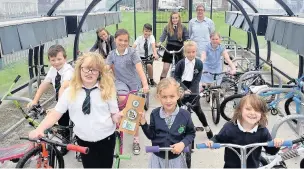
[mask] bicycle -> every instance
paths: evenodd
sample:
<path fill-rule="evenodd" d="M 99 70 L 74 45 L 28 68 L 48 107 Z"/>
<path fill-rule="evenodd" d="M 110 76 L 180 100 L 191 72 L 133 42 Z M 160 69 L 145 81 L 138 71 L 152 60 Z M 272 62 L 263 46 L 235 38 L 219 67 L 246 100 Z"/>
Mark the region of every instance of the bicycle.
<path fill-rule="evenodd" d="M 272 141 L 268 141 L 270 142 L 262 143 L 255 143 L 242 146 L 242 145 L 231 144 L 227 144 L 213 143 L 212 147 L 211 148 L 217 149 L 222 147 L 226 147 L 234 151 L 240 159 L 241 161 L 241 168 L 246 168 L 247 166 L 247 158 L 257 147 L 266 146 L 270 147 L 274 147 L 274 142 Z M 304 141 L 304 140 L 302 137 L 301 139 L 297 139 L 292 141 L 288 140 L 284 141 L 281 147 L 285 146 L 287 147 L 291 146 L 296 143 L 298 143 Z M 197 144 L 196 147 L 198 149 L 203 149 L 210 148 L 204 143 L 200 144 Z M 271 165 L 270 164 L 266 167 L 261 164 L 260 165 L 259 169 L 261 169 L 272 168 L 269 166 L 274 165 L 272 167 L 275 165 L 271 163 Z M 250 148 L 249 152 L 247 154 L 247 149 L 248 149 Z M 240 151 L 238 152 L 235 148 L 239 149 Z M 265 161 L 264 158 L 262 161 L 266 162 Z"/>
<path fill-rule="evenodd" d="M 176 63 L 177 57 L 176 59 L 176 54 L 182 52 L 182 51 L 184 48 L 184 46 L 180 48 L 181 49 L 177 51 L 173 50 L 171 51 L 167 50 L 167 48 L 162 45 L 161 44 L 157 52 L 160 57 L 162 57 L 162 56 L 159 52 L 159 51 L 161 48 L 164 49 L 167 53 L 172 54 L 172 62 L 170 72 L 170 77 L 174 77 L 174 75 Z"/>
<path fill-rule="evenodd" d="M 32 100 L 28 98 L 22 97 L 12 97 L 11 91 L 13 87 L 21 77 L 22 76 L 18 75 L 6 93 L 1 97 L 0 104 L 0 106 L 4 99 L 5 100 L 13 100 L 14 105 L 20 110 L 21 110 L 21 113 L 24 118 L 5 132 L 6 133 L 1 136 L 1 138 L 3 138 L 10 132 L 20 125 L 25 120 L 27 120 L 30 126 L 36 128 L 38 127 L 40 123 L 39 124 L 38 120 L 43 119 L 46 114 L 46 112 L 41 106 L 39 103 L 37 105 L 33 105 L 31 109 L 29 109 L 27 113 L 25 110 L 24 110 L 19 102 L 20 101 L 32 102 Z M 55 124 L 50 130 L 49 134 L 51 134 L 53 138 L 54 136 L 59 139 L 63 141 L 67 141 L 73 143 L 77 142 L 76 141 L 76 137 L 73 136 L 73 123 L 72 123 L 68 126 L 62 126 Z M 68 130 L 70 134 L 67 136 L 63 134 L 67 132 Z"/>
<path fill-rule="evenodd" d="M 40 138 L 36 140 L 30 139 L 26 137 L 23 137 L 19 139 L 21 139 L 28 140 L 36 143 L 33 149 L 25 154 L 19 161 L 16 166 L 16 168 L 22 168 L 26 167 L 35 168 L 33 167 L 40 168 L 54 168 L 57 163 L 56 164 L 55 158 L 57 158 L 58 162 L 58 168 L 64 168 L 64 161 L 63 157 L 60 152 L 56 147 L 57 146 L 63 147 L 67 149 L 68 150 L 79 152 L 85 154 L 89 153 L 89 148 L 76 145 L 72 144 L 65 144 L 45 138 Z M 30 164 L 31 160 L 35 161 L 32 167 Z M 37 156 L 36 158 L 34 157 Z"/>
<path fill-rule="evenodd" d="M 151 55 L 145 58 L 141 58 L 143 65 L 143 69 L 145 73 L 146 77 L 149 77 L 148 72 L 147 64 L 151 64 L 151 66 L 154 60 L 153 56 Z M 145 96 L 145 104 L 144 109 L 147 111 L 149 108 L 150 99 L 149 96 L 150 96 L 148 92 Z M 153 87 L 152 85 L 151 87 Z"/>
<path fill-rule="evenodd" d="M 146 146 L 146 153 L 157 153 L 161 151 L 165 151 L 165 168 L 168 169 L 169 167 L 169 151 L 170 151 L 174 148 L 169 147 L 165 147 L 153 146 Z M 183 153 L 188 153 L 190 152 L 189 147 L 185 147 L 183 151 Z M 190 168 L 190 166 L 187 167 Z M 187 162 L 187 159 L 186 160 Z M 188 166 L 188 163 L 187 164 Z"/>
<path fill-rule="evenodd" d="M 242 75 L 239 79 L 238 81 L 238 85 L 237 94 L 234 94 L 225 98 L 224 99 L 221 103 L 220 106 L 220 113 L 223 118 L 227 121 L 230 121 L 234 112 L 233 110 L 235 109 L 238 104 L 239 100 L 246 95 L 250 93 L 257 93 L 257 92 L 267 88 L 271 85 L 264 80 L 261 75 L 264 74 L 268 74 L 269 72 L 250 71 L 252 72 L 247 72 Z M 270 94 L 266 96 L 265 96 L 267 103 L 269 103 L 275 100 L 275 94 Z M 273 115 L 276 115 L 278 112 L 274 110 L 270 110 Z M 282 87 L 281 79 L 278 76 L 279 82 L 279 87 Z M 279 94 L 277 94 L 277 97 L 279 97 Z M 277 76 L 276 74 L 273 75 Z"/>
<path fill-rule="evenodd" d="M 220 120 L 220 101 L 223 96 L 224 96 L 223 91 L 221 91 L 222 86 L 217 84 L 219 83 L 217 81 L 217 76 L 219 76 L 227 74 L 227 72 L 215 73 L 207 72 L 203 72 L 203 74 L 209 74 L 213 76 L 213 82 L 212 84 L 205 87 L 205 89 L 203 86 L 203 94 L 206 98 L 206 102 L 209 102 L 211 108 L 212 118 L 214 124 L 218 124 Z"/>

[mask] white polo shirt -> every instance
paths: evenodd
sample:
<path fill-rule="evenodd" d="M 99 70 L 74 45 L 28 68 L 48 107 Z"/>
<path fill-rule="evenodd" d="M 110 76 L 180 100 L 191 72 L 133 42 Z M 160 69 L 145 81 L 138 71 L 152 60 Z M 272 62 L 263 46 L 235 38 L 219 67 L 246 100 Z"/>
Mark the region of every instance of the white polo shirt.
<path fill-rule="evenodd" d="M 60 84 L 61 82 L 61 84 L 65 81 L 69 81 L 71 80 L 73 75 L 74 69 L 70 64 L 66 63 L 64 65 L 58 72 L 61 76 Z M 53 65 L 49 70 L 44 80 L 45 81 L 51 83 L 52 83 L 52 84 L 55 90 L 55 78 L 57 75 L 57 71 L 55 67 L 54 69 Z"/>
<path fill-rule="evenodd" d="M 114 114 L 119 113 L 118 105 L 116 95 L 110 100 L 104 101 L 101 97 L 101 89 L 99 88 L 91 91 L 90 95 L 91 99 L 90 104 L 91 102 L 91 109 L 90 114 L 85 115 L 82 111 L 82 106 L 84 101 L 86 97 L 86 93 L 84 89 L 79 90 L 75 99 L 73 102 L 70 98 L 70 86 L 63 93 L 55 107 L 56 111 L 62 114 L 69 110 L 69 115 L 74 124 L 73 132 L 81 139 L 85 141 L 94 142 L 99 141 L 105 138 L 114 133 L 116 126 L 111 117 L 113 113 Z M 94 86 L 98 87 L 98 83 Z"/>
<path fill-rule="evenodd" d="M 136 50 L 140 57 L 144 57 L 145 52 L 144 47 L 145 39 L 143 35 L 141 36 L 139 36 L 134 43 L 136 46 L 137 44 Z M 153 35 L 151 35 L 147 38 L 148 42 L 147 40 L 148 46 L 148 54 L 149 56 L 153 54 L 152 43 L 155 43 L 155 39 Z"/>
<path fill-rule="evenodd" d="M 182 81 L 192 81 L 193 79 L 194 69 L 195 63 L 195 59 L 191 60 L 193 61 L 188 60 L 188 58 L 185 58 L 185 67 L 182 77 Z"/>

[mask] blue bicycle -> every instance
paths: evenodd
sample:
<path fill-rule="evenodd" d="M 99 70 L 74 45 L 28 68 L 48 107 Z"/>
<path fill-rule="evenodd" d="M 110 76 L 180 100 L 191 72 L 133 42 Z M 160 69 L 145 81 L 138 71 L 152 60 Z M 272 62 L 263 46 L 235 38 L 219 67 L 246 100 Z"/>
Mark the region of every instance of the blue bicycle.
<path fill-rule="evenodd" d="M 220 106 L 220 111 L 221 115 L 225 120 L 230 121 L 232 117 L 235 108 L 238 104 L 240 99 L 249 93 L 255 93 L 261 96 L 267 100 L 269 110 L 270 110 L 272 115 L 276 115 L 280 113 L 282 114 L 278 108 L 278 103 L 284 100 L 293 99 L 290 102 L 294 101 L 296 105 L 296 112 L 301 115 L 301 98 L 303 95 L 301 91 L 303 84 L 302 80 L 304 79 L 304 76 L 300 77 L 302 78 L 291 80 L 293 81 L 287 83 L 290 84 L 294 81 L 297 84 L 291 88 L 269 88 L 269 87 L 265 85 L 261 86 L 252 86 L 250 87 L 246 86 L 242 89 L 244 89 L 244 93 L 232 95 L 224 99 Z M 279 97 L 275 98 L 273 96 L 279 95 L 283 93 L 287 93 L 283 97 Z M 257 92 L 253 92 L 254 88 L 259 88 Z M 285 113 L 285 114 L 289 115 L 291 111 Z M 290 103 L 287 103 L 289 108 Z M 229 106 L 233 107 L 229 109 Z M 292 120 L 295 122 L 296 124 L 296 120 Z"/>

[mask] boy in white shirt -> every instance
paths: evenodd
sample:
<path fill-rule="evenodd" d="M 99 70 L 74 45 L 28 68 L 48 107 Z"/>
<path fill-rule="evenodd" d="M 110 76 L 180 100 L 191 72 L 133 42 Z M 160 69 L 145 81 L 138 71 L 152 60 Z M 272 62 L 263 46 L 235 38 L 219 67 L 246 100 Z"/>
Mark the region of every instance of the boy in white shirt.
<path fill-rule="evenodd" d="M 69 85 L 69 83 L 72 78 L 72 77 L 74 70 L 71 65 L 66 62 L 67 55 L 65 49 L 60 45 L 54 45 L 49 48 L 48 53 L 48 58 L 51 65 L 51 67 L 48 72 L 44 80 L 39 87 L 32 102 L 28 104 L 28 108 L 29 108 L 38 103 L 43 93 L 45 93 L 48 89 L 50 85 L 53 85 L 54 89 L 56 93 L 56 101 L 58 101 L 58 97 L 60 97 L 63 92 Z M 64 126 L 69 126 L 69 113 L 65 113 L 58 122 L 59 125 Z M 67 139 L 68 139 L 70 134 L 68 130 L 64 132 L 63 131 L 62 136 Z M 66 149 L 62 149 L 62 154 L 66 154 L 67 153 Z M 62 140 L 65 142 L 69 142 L 69 140 Z"/>
<path fill-rule="evenodd" d="M 152 25 L 148 23 L 145 23 L 143 27 L 143 35 L 139 36 L 136 40 L 133 45 L 133 48 L 136 48 L 138 53 L 141 58 L 146 58 L 150 56 L 157 60 L 158 58 L 155 45 L 155 38 L 152 34 Z M 154 86 L 157 84 L 154 82 L 153 75 L 153 58 L 151 61 L 147 62 L 148 76 L 150 76 L 146 79 L 148 79 L 148 84 L 152 86 Z"/>

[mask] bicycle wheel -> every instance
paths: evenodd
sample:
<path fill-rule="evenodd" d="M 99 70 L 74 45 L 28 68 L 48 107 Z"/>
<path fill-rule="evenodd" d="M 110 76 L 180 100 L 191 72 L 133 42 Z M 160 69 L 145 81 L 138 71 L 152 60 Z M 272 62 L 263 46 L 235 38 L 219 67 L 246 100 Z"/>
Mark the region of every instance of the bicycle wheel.
<path fill-rule="evenodd" d="M 293 101 L 293 100 L 292 96 L 291 98 L 287 99 L 284 105 L 284 110 L 285 108 L 286 115 L 291 115 L 290 106 L 290 105 Z M 296 124 L 297 124 L 297 120 L 293 119 L 295 120 L 291 120 Z"/>
<path fill-rule="evenodd" d="M 218 124 L 220 119 L 220 108 L 219 97 L 219 93 L 220 92 L 216 91 L 212 93 L 212 99 L 211 97 L 212 101 L 211 106 L 212 119 L 214 123 L 214 124 Z"/>
<path fill-rule="evenodd" d="M 245 95 L 241 94 L 237 94 L 230 96 L 224 99 L 222 103 L 220 105 L 220 110 L 219 108 L 221 116 L 227 121 L 230 121 L 233 116 L 234 112 L 234 110 L 238 104 L 239 103 L 239 99 L 240 99 Z"/>
<path fill-rule="evenodd" d="M 37 165 L 38 161 L 42 159 L 41 158 L 40 156 L 42 152 L 42 146 L 40 145 L 31 150 L 22 157 L 18 162 L 16 166 L 16 168 L 39 168 Z M 55 147 L 51 146 L 51 150 L 49 152 L 49 158 L 48 156 L 49 163 L 48 165 L 53 168 L 64 168 L 64 161 L 63 157 L 60 153 Z M 42 165 L 41 167 L 43 167 Z"/>
<path fill-rule="evenodd" d="M 149 108 L 149 94 L 148 92 L 145 96 L 145 102 L 144 109 L 146 112 Z"/>
<path fill-rule="evenodd" d="M 121 150 L 120 152 L 121 146 L 120 148 L 121 144 L 120 133 L 117 131 L 115 131 L 116 140 L 115 142 L 114 157 L 113 168 L 119 168 L 120 166 L 120 160 L 119 155 L 121 155 Z"/>

